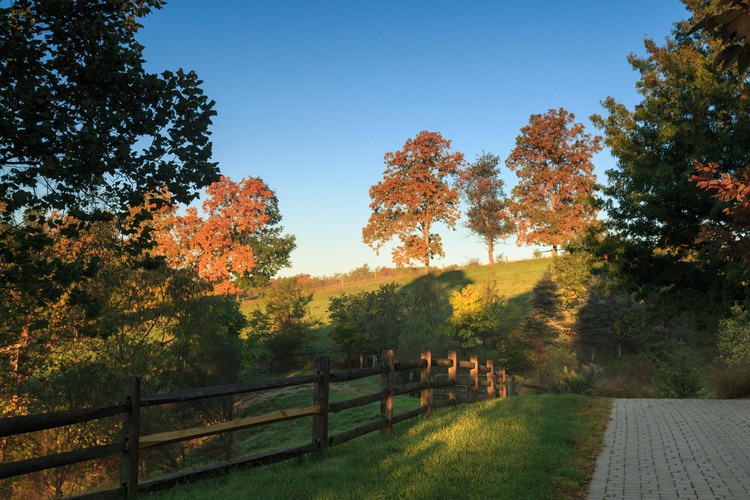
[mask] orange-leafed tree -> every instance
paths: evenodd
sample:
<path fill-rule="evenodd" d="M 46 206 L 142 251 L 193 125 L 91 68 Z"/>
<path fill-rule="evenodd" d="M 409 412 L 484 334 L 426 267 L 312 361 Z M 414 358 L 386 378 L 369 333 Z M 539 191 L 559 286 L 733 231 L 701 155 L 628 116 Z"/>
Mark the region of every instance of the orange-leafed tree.
<path fill-rule="evenodd" d="M 700 188 L 713 193 L 716 199 L 726 204 L 723 210 L 729 220 L 720 223 L 704 224 L 699 242 L 706 244 L 707 248 L 727 259 L 740 263 L 746 271 L 750 271 L 750 166 L 737 169 L 735 173 L 719 173 L 719 166 L 714 163 L 706 165 L 696 163 L 695 168 L 698 173 L 690 178 Z"/>
<path fill-rule="evenodd" d="M 475 162 L 465 169 L 460 178 L 458 184 L 459 189 L 468 207 L 466 214 L 467 219 L 465 226 L 487 244 L 489 263 L 494 265 L 494 246 L 496 241 L 504 239 L 515 232 L 515 226 L 511 218 L 511 214 L 508 208 L 508 201 L 503 190 L 504 182 L 499 177 L 499 156 L 484 152 Z"/>
<path fill-rule="evenodd" d="M 532 114 L 529 123 L 522 128 L 515 147 L 506 161 L 508 168 L 515 172 L 520 179 L 512 191 L 512 208 L 517 227 L 519 244 L 539 244 L 551 246 L 553 254 L 572 237 L 593 223 L 596 216 L 595 196 L 596 180 L 591 156 L 601 150 L 601 137 L 584 134 L 584 126 L 580 123 L 574 123 L 574 115 L 562 108 L 550 109 L 546 114 Z"/>
<path fill-rule="evenodd" d="M 459 192 L 451 185 L 450 180 L 460 175 L 464 157 L 462 153 L 452 151 L 450 141 L 445 139 L 437 132 L 421 131 L 415 138 L 407 140 L 402 150 L 385 154 L 386 169 L 383 180 L 370 188 L 372 214 L 362 232 L 364 242 L 377 251 L 392 238 L 397 237 L 401 244 L 393 250 L 393 261 L 398 267 L 409 265 L 414 259 L 424 264 L 425 272 L 429 272 L 430 259 L 435 256 L 444 256 L 440 235 L 431 232 L 434 223 L 442 222 L 453 228 L 460 215 L 458 208 Z"/>
<path fill-rule="evenodd" d="M 295 236 L 282 234 L 283 228 L 278 225 L 281 220 L 276 196 L 261 179 L 251 177 L 235 183 L 228 177 L 222 176 L 220 180 L 205 189 L 208 197 L 203 204 L 204 217 L 193 207 L 189 208 L 184 215 L 171 215 L 159 223 L 157 237 L 160 250 L 171 266 L 179 268 L 195 268 L 200 276 L 213 285 L 214 294 L 233 294 L 238 292 L 243 281 L 252 284 L 261 284 L 272 276 L 281 268 L 288 265 L 291 251 L 295 248 Z"/>

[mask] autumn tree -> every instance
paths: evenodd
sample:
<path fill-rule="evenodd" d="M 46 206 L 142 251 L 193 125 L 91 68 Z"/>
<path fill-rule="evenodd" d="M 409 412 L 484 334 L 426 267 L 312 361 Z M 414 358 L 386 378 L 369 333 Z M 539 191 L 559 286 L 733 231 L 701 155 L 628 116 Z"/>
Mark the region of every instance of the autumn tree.
<path fill-rule="evenodd" d="M 494 264 L 494 246 L 496 241 L 504 239 L 515 232 L 515 226 L 511 218 L 507 200 L 503 189 L 504 183 L 499 177 L 499 157 L 490 153 L 483 153 L 476 161 L 463 171 L 458 183 L 459 190 L 468 206 L 466 227 L 487 244 L 489 264 Z"/>
<path fill-rule="evenodd" d="M 714 164 L 702 165 L 696 164 L 696 174 L 691 178 L 698 187 L 712 193 L 716 199 L 727 204 L 723 210 L 728 217 L 727 221 L 704 224 L 702 234 L 698 241 L 706 244 L 710 250 L 732 261 L 738 262 L 746 272 L 750 272 L 750 167 L 744 167 L 739 169 L 733 174 L 728 173 L 718 174 L 718 165 Z"/>
<path fill-rule="evenodd" d="M 561 108 L 549 110 L 546 114 L 532 114 L 528 125 L 522 128 L 515 147 L 506 161 L 506 165 L 519 176 L 519 181 L 512 191 L 512 208 L 517 225 L 519 243 L 548 245 L 552 247 L 553 254 L 572 237 L 593 223 L 596 216 L 594 196 L 596 178 L 593 170 L 592 155 L 601 150 L 600 139 L 584 133 L 584 126 L 580 123 L 574 123 L 574 115 Z"/>
<path fill-rule="evenodd" d="M 460 175 L 463 162 L 463 153 L 451 151 L 451 143 L 436 132 L 421 131 L 414 139 L 408 139 L 402 150 L 385 154 L 386 169 L 383 180 L 370 188 L 371 207 L 372 213 L 367 224 L 363 229 L 363 241 L 377 251 L 395 236 L 402 244 L 393 250 L 393 261 L 398 266 L 404 266 L 415 260 L 422 262 L 427 274 L 432 256 L 444 256 L 440 235 L 431 232 L 434 224 L 442 222 L 452 229 L 459 217 L 458 205 L 459 201 L 459 192 L 450 185 L 450 180 Z"/>
<path fill-rule="evenodd" d="M 206 190 L 208 197 L 203 204 L 204 219 L 193 206 L 187 210 L 185 215 L 171 214 L 159 222 L 157 238 L 161 252 L 166 256 L 170 265 L 179 268 L 188 267 L 196 269 L 199 275 L 213 285 L 215 294 L 231 294 L 239 292 L 239 285 L 243 279 L 255 284 L 264 284 L 281 268 L 288 265 L 291 251 L 295 248 L 294 236 L 282 234 L 281 217 L 275 195 L 260 178 L 246 178 L 236 183 L 223 175 L 219 181 L 210 185 Z"/>

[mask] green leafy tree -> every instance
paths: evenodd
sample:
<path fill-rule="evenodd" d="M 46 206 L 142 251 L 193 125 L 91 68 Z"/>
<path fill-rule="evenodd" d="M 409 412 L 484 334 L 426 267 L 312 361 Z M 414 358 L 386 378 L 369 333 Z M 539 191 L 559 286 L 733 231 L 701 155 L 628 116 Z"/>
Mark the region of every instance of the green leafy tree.
<path fill-rule="evenodd" d="M 383 180 L 370 188 L 372 214 L 362 232 L 363 241 L 377 251 L 395 236 L 402 244 L 393 250 L 393 261 L 398 266 L 404 266 L 415 260 L 423 262 L 425 273 L 429 272 L 430 259 L 435 256 L 444 256 L 440 235 L 431 232 L 433 224 L 442 222 L 452 228 L 459 217 L 458 205 L 459 192 L 449 184 L 450 179 L 459 176 L 464 154 L 451 151 L 451 143 L 436 132 L 421 131 L 414 139 L 408 139 L 402 150 L 385 154 L 386 169 Z"/>
<path fill-rule="evenodd" d="M 485 242 L 487 246 L 489 263 L 494 265 L 494 248 L 496 241 L 504 239 L 515 233 L 515 229 L 508 206 L 508 201 L 503 190 L 504 182 L 499 177 L 499 157 L 490 153 L 483 153 L 477 160 L 463 171 L 458 183 L 459 190 L 468 206 L 466 227 Z"/>
<path fill-rule="evenodd" d="M 750 104 L 745 97 L 750 93 L 750 81 L 733 71 L 722 72 L 714 66 L 714 59 L 723 46 L 720 41 L 703 32 L 690 34 L 690 29 L 698 19 L 717 13 L 716 4 L 695 0 L 685 0 L 693 16 L 690 20 L 676 23 L 672 35 L 661 45 L 651 40 L 645 40 L 646 57 L 630 56 L 629 61 L 640 77 L 636 87 L 643 98 L 632 111 L 610 97 L 603 101 L 607 116 L 594 115 L 591 120 L 605 133 L 605 143 L 617 160 L 617 166 L 607 172 L 609 179 L 605 201 L 610 232 L 622 240 L 622 250 L 615 257 L 624 274 L 641 285 L 691 287 L 706 291 L 722 285 L 726 272 L 717 268 L 717 262 L 698 262 L 696 240 L 700 238 L 703 224 L 722 226 L 727 215 L 723 214 L 724 202 L 697 188 L 691 180 L 695 162 L 702 164 L 717 163 L 720 167 L 715 176 L 735 173 L 750 162 Z"/>
<path fill-rule="evenodd" d="M 530 302 L 531 307 L 526 317 L 522 327 L 525 339 L 529 345 L 551 343 L 562 331 L 563 305 L 558 284 L 554 279 L 552 273 L 546 271 L 533 287 Z"/>
<path fill-rule="evenodd" d="M 181 71 L 152 74 L 145 71 L 141 45 L 137 42 L 138 20 L 164 4 L 159 0 L 135 2 L 116 0 L 106 2 L 63 0 L 19 0 L 0 10 L 0 94 L 4 95 L 0 107 L 0 197 L 6 204 L 3 216 L 6 221 L 19 211 L 28 209 L 55 210 L 70 214 L 82 221 L 125 213 L 128 206 L 141 205 L 145 191 L 157 191 L 165 184 L 177 202 L 188 203 L 198 195 L 198 189 L 218 179 L 216 164 L 212 162 L 208 128 L 214 115 L 213 104 L 203 94 L 196 73 Z"/>
<path fill-rule="evenodd" d="M 585 134 L 583 124 L 573 122 L 575 116 L 564 109 L 550 109 L 547 113 L 531 115 L 528 125 L 524 126 L 516 140 L 516 145 L 506 161 L 506 165 L 519 176 L 519 181 L 512 191 L 512 208 L 516 222 L 518 243 L 550 245 L 555 256 L 558 249 L 578 233 L 584 230 L 594 222 L 596 215 L 594 196 L 596 185 L 592 156 L 601 149 L 600 138 Z"/>
<path fill-rule="evenodd" d="M 403 326 L 404 318 L 403 298 L 399 292 L 399 286 L 394 283 L 381 285 L 375 291 L 364 291 L 354 294 L 343 293 L 330 299 L 328 310 L 331 329 L 331 337 L 337 345 L 346 352 L 349 363 L 353 362 L 356 355 L 378 353 L 384 349 L 396 347 Z"/>
<path fill-rule="evenodd" d="M 314 295 L 305 291 L 295 278 L 281 278 L 274 281 L 266 291 L 264 298 L 265 302 L 265 311 L 258 309 L 252 312 L 249 318 L 249 325 L 250 333 L 260 339 L 267 353 L 269 364 L 272 371 L 287 369 L 290 364 L 294 364 L 293 357 L 306 348 L 311 338 L 313 328 L 317 323 L 309 318 L 309 305 Z"/>
<path fill-rule="evenodd" d="M 174 341 L 170 346 L 169 355 L 175 369 L 171 373 L 174 378 L 171 385 L 178 388 L 191 388 L 222 385 L 239 382 L 242 362 L 242 342 L 239 336 L 248 323 L 237 302 L 226 296 L 201 296 L 191 302 L 190 307 L 182 311 L 177 321 L 170 329 L 174 335 Z M 233 395 L 192 402 L 188 418 L 195 420 L 204 425 L 210 425 L 236 418 L 237 407 Z M 234 433 L 221 434 L 217 454 L 226 460 L 232 456 L 234 441 Z"/>

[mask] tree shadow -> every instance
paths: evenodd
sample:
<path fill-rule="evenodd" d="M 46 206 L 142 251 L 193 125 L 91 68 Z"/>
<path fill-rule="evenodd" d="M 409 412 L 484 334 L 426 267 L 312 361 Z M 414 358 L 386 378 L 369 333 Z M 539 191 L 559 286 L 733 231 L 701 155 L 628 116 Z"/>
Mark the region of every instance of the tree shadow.
<path fill-rule="evenodd" d="M 466 286 L 473 283 L 462 270 L 453 270 L 444 273 L 424 275 L 405 285 L 401 289 L 406 317 L 399 347 L 404 355 L 409 356 L 418 355 L 422 348 L 429 346 L 436 353 L 446 354 L 447 350 L 454 347 L 449 336 L 445 335 L 441 327 L 443 323 L 452 313 L 450 298 L 452 292 L 460 290 Z"/>
<path fill-rule="evenodd" d="M 530 308 L 530 300 L 533 292 L 529 291 L 524 293 L 516 295 L 512 297 L 505 297 L 505 306 L 502 312 L 503 318 L 500 329 L 500 333 L 506 335 L 513 330 L 521 327 L 523 323 L 524 319 Z"/>

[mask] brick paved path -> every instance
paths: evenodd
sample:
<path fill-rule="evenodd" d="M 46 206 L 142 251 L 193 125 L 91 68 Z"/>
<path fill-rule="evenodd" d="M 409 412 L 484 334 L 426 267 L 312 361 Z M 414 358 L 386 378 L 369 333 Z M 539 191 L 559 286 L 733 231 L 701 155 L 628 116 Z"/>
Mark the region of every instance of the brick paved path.
<path fill-rule="evenodd" d="M 750 400 L 679 400 L 657 399 L 617 399 L 614 403 L 608 427 L 605 434 L 605 447 L 598 459 L 589 490 L 589 499 L 615 498 L 640 499 L 750 499 Z"/>

